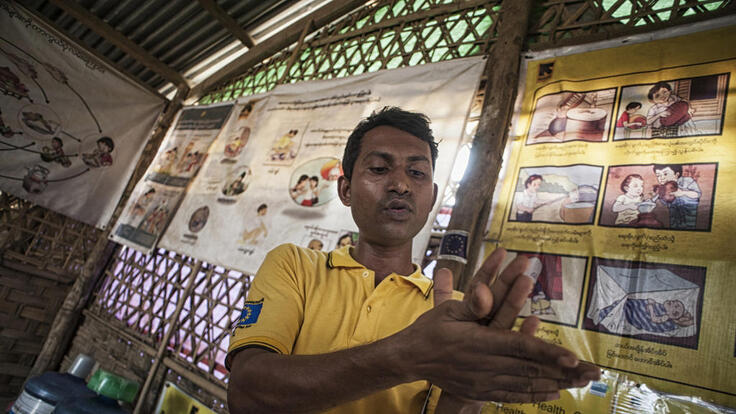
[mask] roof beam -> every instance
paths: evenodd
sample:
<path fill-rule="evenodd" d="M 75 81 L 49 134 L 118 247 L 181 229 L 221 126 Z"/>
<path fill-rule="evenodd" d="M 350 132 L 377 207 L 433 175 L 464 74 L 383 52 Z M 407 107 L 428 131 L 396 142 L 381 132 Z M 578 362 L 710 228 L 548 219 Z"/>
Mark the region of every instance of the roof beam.
<path fill-rule="evenodd" d="M 249 49 L 254 47 L 255 42 L 251 36 L 238 24 L 236 20 L 226 13 L 222 8 L 218 6 L 214 0 L 198 0 L 201 6 L 209 13 L 223 26 Z"/>
<path fill-rule="evenodd" d="M 171 82 L 176 85 L 188 85 L 184 77 L 141 47 L 126 37 L 107 23 L 85 9 L 75 1 L 55 0 L 48 0 L 53 4 L 95 32 L 139 62 Z"/>
<path fill-rule="evenodd" d="M 315 31 L 366 4 L 366 0 L 343 0 L 332 2 L 295 22 L 285 29 L 275 34 L 263 42 L 256 45 L 241 56 L 222 68 L 193 88 L 186 102 L 196 101 L 212 86 L 241 74 L 251 67 L 259 63 L 285 48 L 297 42 L 306 24 L 312 20 L 311 32 Z"/>

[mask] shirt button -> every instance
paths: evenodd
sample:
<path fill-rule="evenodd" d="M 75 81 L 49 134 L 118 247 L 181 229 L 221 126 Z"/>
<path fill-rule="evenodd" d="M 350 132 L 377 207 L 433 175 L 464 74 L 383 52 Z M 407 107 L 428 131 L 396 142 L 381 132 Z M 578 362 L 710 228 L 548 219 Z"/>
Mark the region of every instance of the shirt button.
<path fill-rule="evenodd" d="M 364 271 L 362 275 L 365 279 L 366 278 L 369 276 L 369 272 L 368 271 Z"/>
<path fill-rule="evenodd" d="M 369 304 L 367 307 L 367 312 L 370 313 L 372 308 Z"/>

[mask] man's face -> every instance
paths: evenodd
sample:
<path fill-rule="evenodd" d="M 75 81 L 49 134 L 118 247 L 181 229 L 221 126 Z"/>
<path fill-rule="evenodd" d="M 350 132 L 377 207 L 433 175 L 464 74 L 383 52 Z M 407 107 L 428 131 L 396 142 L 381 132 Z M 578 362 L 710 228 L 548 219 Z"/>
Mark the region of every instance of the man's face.
<path fill-rule="evenodd" d="M 652 99 L 655 103 L 660 104 L 667 103 L 669 98 L 671 94 L 669 90 L 663 87 L 660 87 L 657 91 L 652 94 Z"/>
<path fill-rule="evenodd" d="M 538 190 L 541 184 L 542 180 L 540 179 L 535 179 L 529 184 L 528 189 L 530 193 L 536 193 Z"/>
<path fill-rule="evenodd" d="M 659 183 L 664 184 L 670 181 L 677 181 L 679 175 L 673 171 L 671 167 L 667 167 L 660 170 L 655 170 L 655 174 Z"/>
<path fill-rule="evenodd" d="M 355 163 L 350 182 L 344 177 L 339 178 L 339 194 L 343 204 L 350 207 L 354 219 L 360 231 L 360 240 L 385 246 L 397 246 L 411 241 L 424 225 L 435 201 L 437 189 L 433 182 L 433 174 L 430 148 L 427 143 L 408 133 L 389 126 L 380 126 L 368 131 L 362 139 L 360 152 Z"/>

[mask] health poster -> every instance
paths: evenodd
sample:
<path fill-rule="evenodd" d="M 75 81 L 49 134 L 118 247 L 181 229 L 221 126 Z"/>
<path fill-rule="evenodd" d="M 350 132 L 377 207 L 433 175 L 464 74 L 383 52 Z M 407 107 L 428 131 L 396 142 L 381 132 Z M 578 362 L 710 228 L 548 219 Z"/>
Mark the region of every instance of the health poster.
<path fill-rule="evenodd" d="M 0 1 L 0 124 L 0 191 L 7 192 L 101 229 L 107 225 L 163 106 L 163 99 L 133 83 L 68 39 L 22 9 L 17 3 Z"/>
<path fill-rule="evenodd" d="M 732 296 L 736 288 L 736 222 L 730 217 L 736 206 L 734 159 L 736 155 L 736 48 L 736 28 L 730 27 L 563 56 L 528 60 L 520 111 L 513 126 L 507 173 L 491 223 L 487 251 L 501 245 L 509 251 L 507 261 L 519 255 L 527 256 L 535 286 L 520 316 L 538 316 L 542 321 L 539 336 L 575 350 L 582 358 L 663 393 L 691 396 L 725 406 L 736 407 L 736 302 Z M 559 406 L 573 413 L 575 406 Z M 536 406 L 518 412 L 536 412 Z"/>
<path fill-rule="evenodd" d="M 464 59 L 455 61 L 373 73 L 347 78 L 279 86 L 267 96 L 243 98 L 236 104 L 233 117 L 215 142 L 201 172 L 194 181 L 175 217 L 161 242 L 161 246 L 217 264 L 252 274 L 257 271 L 267 252 L 278 245 L 288 243 L 325 251 L 356 242 L 358 233 L 349 209 L 343 206 L 337 195 L 337 180 L 343 174 L 341 161 L 348 136 L 361 119 L 386 106 L 398 106 L 404 109 L 424 113 L 431 119 L 431 127 L 439 144 L 439 155 L 435 172 L 435 181 L 443 194 L 459 144 L 465 121 L 484 63 L 479 59 Z M 414 260 L 421 261 L 428 241 L 434 210 L 420 234 L 414 241 Z"/>
<path fill-rule="evenodd" d="M 190 182 L 196 175 L 207 158 L 212 143 L 218 135 L 231 112 L 232 104 L 187 107 L 181 110 L 145 174 L 133 190 L 124 210 L 110 235 L 110 239 L 148 253 L 157 245 L 158 241 L 170 222 Z"/>

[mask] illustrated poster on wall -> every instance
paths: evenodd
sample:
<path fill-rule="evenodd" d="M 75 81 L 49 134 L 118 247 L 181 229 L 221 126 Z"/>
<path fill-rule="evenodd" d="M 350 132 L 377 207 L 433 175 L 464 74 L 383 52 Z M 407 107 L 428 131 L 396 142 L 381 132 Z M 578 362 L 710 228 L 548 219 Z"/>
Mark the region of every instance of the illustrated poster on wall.
<path fill-rule="evenodd" d="M 482 69 L 482 61 L 476 58 L 379 72 L 341 79 L 280 86 L 266 96 L 241 98 L 235 107 L 234 114 L 246 112 L 247 116 L 233 117 L 211 149 L 209 157 L 194 182 L 161 242 L 161 246 L 254 275 L 268 251 L 282 243 L 292 243 L 305 247 L 327 251 L 356 242 L 357 230 L 348 208 L 342 205 L 337 194 L 337 180 L 343 173 L 341 162 L 347 137 L 360 120 L 384 106 L 398 106 L 404 109 L 424 113 L 431 119 L 431 127 L 439 144 L 439 153 L 434 178 L 442 195 L 450 173 L 466 118 Z M 413 259 L 418 263 L 424 255 L 434 211 L 414 243 Z"/>
<path fill-rule="evenodd" d="M 647 384 L 661 392 L 695 396 L 726 406 L 736 407 L 736 360 L 734 350 L 736 304 L 731 296 L 736 289 L 736 252 L 736 227 L 732 218 L 736 194 L 730 183 L 736 179 L 736 108 L 733 82 L 736 71 L 736 52 L 726 45 L 736 43 L 736 31 L 735 27 L 551 58 L 538 58 L 528 61 L 520 112 L 512 128 L 508 171 L 490 227 L 488 251 L 499 245 L 510 250 L 509 258 L 522 254 L 529 258 L 536 284 L 521 317 L 535 315 L 542 320 L 539 337 L 572 348 L 584 359 Z M 537 412 L 538 407 L 505 405 L 523 412 Z"/>
<path fill-rule="evenodd" d="M 36 19 L 15 4 L 2 1 L 0 6 L 0 82 L 0 189 L 99 228 L 106 226 L 134 168 L 163 104 L 163 99 L 134 84 L 63 36 Z"/>
<path fill-rule="evenodd" d="M 110 237 L 114 241 L 148 252 L 155 247 L 159 239 L 171 220 L 191 180 L 197 173 L 207 158 L 210 147 L 230 114 L 232 106 L 231 104 L 184 108 L 179 114 L 142 179 L 136 185 Z M 198 217 L 206 216 L 206 212 L 201 212 Z"/>

